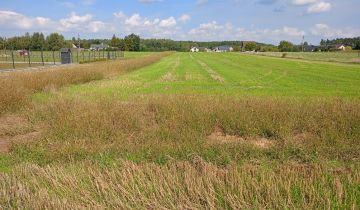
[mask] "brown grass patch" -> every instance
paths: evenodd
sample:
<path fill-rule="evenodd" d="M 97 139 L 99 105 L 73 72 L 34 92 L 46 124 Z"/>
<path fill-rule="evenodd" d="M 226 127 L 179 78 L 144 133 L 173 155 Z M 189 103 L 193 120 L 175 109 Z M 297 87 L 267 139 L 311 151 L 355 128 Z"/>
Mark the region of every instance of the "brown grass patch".
<path fill-rule="evenodd" d="M 175 81 L 175 79 L 171 72 L 169 72 L 167 73 L 161 77 L 161 81 L 165 81 L 169 82 L 170 80 L 170 82 Z"/>
<path fill-rule="evenodd" d="M 26 118 L 19 116 L 13 115 L 10 115 L 6 116 L 0 117 L 0 153 L 4 153 L 8 152 L 10 148 L 13 143 L 27 143 L 31 141 L 40 136 L 40 129 L 36 129 L 36 131 L 30 124 Z"/>
<path fill-rule="evenodd" d="M 40 209 L 80 209 L 84 208 L 97 209 L 226 209 L 318 209 L 356 209 L 359 193 L 356 186 L 360 181 L 360 172 L 358 168 L 349 168 L 349 172 L 331 173 L 334 168 L 324 166 L 320 164 L 305 165 L 291 164 L 287 163 L 270 167 L 249 165 L 221 167 L 197 159 L 193 161 L 174 161 L 168 164 L 160 166 L 155 164 L 136 164 L 126 161 L 118 161 L 110 168 L 103 169 L 99 165 L 87 162 L 79 165 L 68 166 L 64 164 L 60 164 L 43 168 L 36 165 L 26 164 L 19 166 L 10 174 L 0 174 L 0 204 L 3 208 Z"/>
<path fill-rule="evenodd" d="M 207 136 L 208 143 L 213 144 L 250 144 L 260 148 L 268 148 L 274 145 L 274 143 L 270 140 L 266 138 L 258 136 L 254 138 L 249 137 L 245 138 L 242 137 L 237 135 L 230 135 L 225 133 L 221 127 L 216 126 L 214 132 Z"/>

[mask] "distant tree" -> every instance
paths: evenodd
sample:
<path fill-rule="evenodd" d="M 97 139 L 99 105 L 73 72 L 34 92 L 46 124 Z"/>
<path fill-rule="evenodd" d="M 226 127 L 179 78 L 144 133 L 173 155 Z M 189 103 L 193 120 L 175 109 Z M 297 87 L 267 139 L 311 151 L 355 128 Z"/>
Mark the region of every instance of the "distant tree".
<path fill-rule="evenodd" d="M 140 51 L 140 38 L 139 36 L 134 34 L 131 34 L 129 35 L 124 38 L 125 44 L 125 50 L 132 51 Z"/>
<path fill-rule="evenodd" d="M 119 50 L 124 51 L 126 50 L 125 40 L 123 39 L 118 39 L 120 40 L 119 43 Z"/>
<path fill-rule="evenodd" d="M 294 50 L 294 46 L 291 42 L 285 41 L 281 41 L 278 47 L 279 51 L 282 52 L 290 52 Z"/>
<path fill-rule="evenodd" d="M 234 52 L 237 52 L 241 51 L 241 47 L 239 46 L 234 46 L 233 48 Z"/>
<path fill-rule="evenodd" d="M 265 52 L 278 52 L 279 51 L 278 47 L 270 45 L 266 45 L 268 46 L 262 46 L 260 50 L 260 51 Z"/>
<path fill-rule="evenodd" d="M 33 33 L 33 34 L 31 38 L 31 49 L 34 50 L 41 50 L 45 45 L 45 39 L 43 34 L 38 32 L 37 32 Z"/>
<path fill-rule="evenodd" d="M 6 47 L 6 45 L 5 38 L 1 37 L 0 38 L 0 49 L 5 49 Z"/>
<path fill-rule="evenodd" d="M 249 42 L 245 44 L 245 51 L 254 51 L 257 47 L 256 43 L 254 42 Z"/>
<path fill-rule="evenodd" d="M 352 51 L 352 47 L 350 46 L 346 46 L 345 49 L 347 51 Z"/>
<path fill-rule="evenodd" d="M 121 43 L 120 39 L 115 36 L 115 34 L 114 34 L 111 40 L 110 45 L 110 46 L 119 48 L 120 46 L 120 41 Z"/>
<path fill-rule="evenodd" d="M 46 37 L 46 42 L 48 50 L 58 50 L 65 46 L 66 44 L 63 36 L 57 33 L 53 33 Z"/>

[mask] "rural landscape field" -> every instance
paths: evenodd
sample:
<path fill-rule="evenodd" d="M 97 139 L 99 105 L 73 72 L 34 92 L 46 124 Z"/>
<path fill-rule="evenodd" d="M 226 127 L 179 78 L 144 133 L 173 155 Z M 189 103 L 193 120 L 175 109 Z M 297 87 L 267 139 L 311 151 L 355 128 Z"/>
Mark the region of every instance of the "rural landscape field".
<path fill-rule="evenodd" d="M 130 53 L 128 59 L 80 65 L 59 70 L 1 74 L 1 108 L 2 114 L 0 131 L 2 151 L 0 160 L 1 206 L 23 208 L 181 208 L 237 209 L 250 208 L 311 208 L 356 209 L 360 204 L 359 196 L 360 168 L 359 162 L 360 112 L 360 65 L 274 58 L 234 53 L 171 53 Z"/>
<path fill-rule="evenodd" d="M 89 209 L 182 210 L 302 209 L 360 210 L 360 43 L 359 0 L 127 0 L 62 0 L 1 0 L 0 7 L 0 209 Z"/>

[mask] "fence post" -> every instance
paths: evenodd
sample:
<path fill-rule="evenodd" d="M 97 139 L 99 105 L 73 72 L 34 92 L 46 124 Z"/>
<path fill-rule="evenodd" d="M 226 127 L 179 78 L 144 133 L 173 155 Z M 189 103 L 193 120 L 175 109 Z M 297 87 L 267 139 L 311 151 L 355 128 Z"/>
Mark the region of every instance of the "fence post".
<path fill-rule="evenodd" d="M 91 54 L 90 56 L 91 52 L 90 50 L 88 56 L 88 61 L 90 61 L 90 58 Z"/>
<path fill-rule="evenodd" d="M 55 66 L 55 57 L 54 50 L 52 50 L 53 63 Z"/>
<path fill-rule="evenodd" d="M 11 51 L 12 61 L 13 69 L 15 69 L 15 65 L 14 56 L 13 50 Z"/>
<path fill-rule="evenodd" d="M 43 53 L 43 49 L 42 47 L 41 52 L 42 64 L 44 67 L 44 60 Z"/>
<path fill-rule="evenodd" d="M 77 48 L 77 61 L 79 64 L 79 52 Z"/>
<path fill-rule="evenodd" d="M 7 63 L 7 57 L 6 46 L 5 49 L 5 60 Z"/>
<path fill-rule="evenodd" d="M 28 62 L 30 68 L 31 66 L 31 62 L 30 53 L 30 49 L 29 47 L 28 54 Z"/>
<path fill-rule="evenodd" d="M 81 51 L 82 55 L 82 60 L 84 63 L 84 51 Z"/>
<path fill-rule="evenodd" d="M 103 50 L 103 57 L 102 57 L 104 60 L 105 56 L 105 50 Z"/>

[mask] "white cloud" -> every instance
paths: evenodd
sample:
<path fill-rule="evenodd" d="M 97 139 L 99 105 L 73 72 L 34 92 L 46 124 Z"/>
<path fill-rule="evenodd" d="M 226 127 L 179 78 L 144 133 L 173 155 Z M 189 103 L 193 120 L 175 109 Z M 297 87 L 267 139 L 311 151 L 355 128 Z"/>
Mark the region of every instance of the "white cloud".
<path fill-rule="evenodd" d="M 150 37 L 165 38 L 170 36 L 174 36 L 178 33 L 181 33 L 179 28 L 177 26 L 177 22 L 175 17 L 169 17 L 164 19 L 154 18 L 156 19 L 151 19 L 143 17 L 139 14 L 134 14 L 129 16 L 124 13 L 120 11 L 121 12 L 113 13 L 115 19 L 112 24 L 112 27 L 118 29 L 116 30 L 126 34 L 131 33 L 136 33 L 146 37 Z"/>
<path fill-rule="evenodd" d="M 292 0 L 292 2 L 291 3 L 296 6 L 307 6 L 307 13 L 320 13 L 324 12 L 329 11 L 332 7 L 331 3 L 325 1 L 317 0 Z"/>
<path fill-rule="evenodd" d="M 184 23 L 185 23 L 191 20 L 191 16 L 187 14 L 183 14 L 182 16 L 178 18 L 178 20 Z"/>
<path fill-rule="evenodd" d="M 275 29 L 265 29 L 249 30 L 240 27 L 236 27 L 230 23 L 222 25 L 215 21 L 212 22 L 201 24 L 197 27 L 192 29 L 188 32 L 188 37 L 194 40 L 203 41 L 209 41 L 213 40 L 217 41 L 226 40 L 247 40 L 268 42 L 270 41 L 276 43 L 282 40 L 288 40 L 297 43 L 301 41 L 301 37 L 306 34 L 305 32 L 297 28 L 285 26 L 281 28 Z"/>
<path fill-rule="evenodd" d="M 73 12 L 66 18 L 60 19 L 60 21 L 59 21 L 62 27 L 63 26 L 65 28 L 70 28 L 79 27 L 80 24 L 83 24 L 91 21 L 92 20 L 92 16 L 89 14 L 83 15 L 85 16 L 80 16 Z"/>
<path fill-rule="evenodd" d="M 8 28 L 12 28 L 29 29 L 34 28 L 47 27 L 51 25 L 52 23 L 51 19 L 43 17 L 28 17 L 24 15 L 11 11 L 0 11 L 0 25 Z"/>
<path fill-rule="evenodd" d="M 159 26 L 162 27 L 172 27 L 176 26 L 177 23 L 175 18 L 174 17 L 170 17 L 166 19 L 160 21 Z"/>
<path fill-rule="evenodd" d="M 321 24 L 316 24 L 315 26 L 311 28 L 311 33 L 314 35 L 323 37 L 328 38 L 332 38 L 349 37 L 353 37 L 360 36 L 360 29 L 348 28 L 333 28 L 327 25 L 328 24 L 319 23 Z"/>
<path fill-rule="evenodd" d="M 125 23 L 126 24 L 132 26 L 139 26 L 141 23 L 140 24 L 141 18 L 139 14 L 133 14 L 130 18 L 126 18 Z"/>
<path fill-rule="evenodd" d="M 310 13 L 318 13 L 325 12 L 330 10 L 332 6 L 330 3 L 326 2 L 318 2 L 314 4 L 312 4 L 312 5 L 308 7 L 307 12 Z"/>

